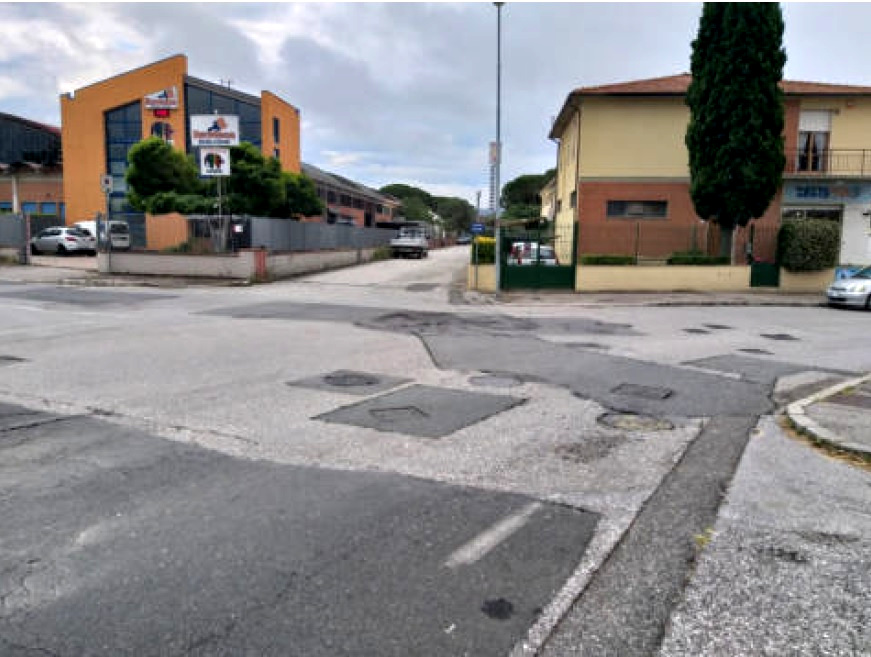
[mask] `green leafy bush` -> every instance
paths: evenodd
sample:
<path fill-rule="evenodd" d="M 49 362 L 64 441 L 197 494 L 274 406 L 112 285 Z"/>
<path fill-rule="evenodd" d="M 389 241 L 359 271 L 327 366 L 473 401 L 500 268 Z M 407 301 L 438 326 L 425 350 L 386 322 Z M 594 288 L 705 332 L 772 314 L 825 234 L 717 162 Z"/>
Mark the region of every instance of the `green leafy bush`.
<path fill-rule="evenodd" d="M 689 251 L 685 252 L 674 252 L 667 260 L 667 265 L 700 265 L 704 266 L 717 265 L 730 265 L 730 260 L 729 256 L 714 256 L 708 255 L 700 251 Z"/>
<path fill-rule="evenodd" d="M 470 249 L 470 260 L 472 264 L 494 264 L 495 262 L 495 238 L 479 236 L 474 239 Z M 475 259 L 476 249 L 477 244 L 477 263 Z"/>
<path fill-rule="evenodd" d="M 777 260 L 781 267 L 793 272 L 818 271 L 836 266 L 840 245 L 840 232 L 838 223 L 830 220 L 820 219 L 785 220 L 778 233 Z"/>
<path fill-rule="evenodd" d="M 591 255 L 581 256 L 580 261 L 582 265 L 636 265 L 636 258 L 633 256 L 605 254 L 595 254 Z"/>
<path fill-rule="evenodd" d="M 379 246 L 374 249 L 372 255 L 371 261 L 375 262 L 376 261 L 388 260 L 391 259 L 391 250 L 389 246 Z"/>

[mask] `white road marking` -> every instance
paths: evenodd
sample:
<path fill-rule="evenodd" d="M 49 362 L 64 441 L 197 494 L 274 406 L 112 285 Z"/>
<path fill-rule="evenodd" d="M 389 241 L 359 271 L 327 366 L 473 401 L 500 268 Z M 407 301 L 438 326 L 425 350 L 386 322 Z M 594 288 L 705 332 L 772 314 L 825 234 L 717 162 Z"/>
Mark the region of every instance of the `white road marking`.
<path fill-rule="evenodd" d="M 529 504 L 498 522 L 458 549 L 446 560 L 445 567 L 454 568 L 465 565 L 470 565 L 479 560 L 525 525 L 529 520 L 543 505 L 539 502 L 534 502 Z"/>

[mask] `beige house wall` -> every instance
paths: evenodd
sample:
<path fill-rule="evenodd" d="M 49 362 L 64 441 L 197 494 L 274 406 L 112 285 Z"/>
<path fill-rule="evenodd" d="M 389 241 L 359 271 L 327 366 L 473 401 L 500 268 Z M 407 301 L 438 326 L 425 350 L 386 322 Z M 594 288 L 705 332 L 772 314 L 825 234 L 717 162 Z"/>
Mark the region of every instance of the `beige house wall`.
<path fill-rule="evenodd" d="M 581 179 L 600 178 L 689 178 L 688 153 L 685 144 L 685 135 L 689 120 L 689 111 L 682 97 L 622 98 L 588 97 L 583 100 L 583 114 L 580 175 Z"/>
<path fill-rule="evenodd" d="M 579 125 L 581 118 L 577 111 L 559 137 L 558 166 L 557 171 L 555 201 L 559 210 L 555 215 L 555 222 L 554 231 L 556 235 L 565 236 L 571 236 L 576 218 L 576 210 L 571 204 L 572 193 L 578 189 L 578 151 L 580 142 Z M 559 262 L 572 262 L 571 239 L 559 239 L 555 245 L 555 251 Z"/>
<path fill-rule="evenodd" d="M 713 291 L 724 292 L 750 291 L 750 266 L 673 266 L 651 267 L 625 266 L 579 266 L 577 270 L 575 290 L 579 292 L 621 291 L 630 292 L 678 292 L 682 291 L 703 292 Z"/>

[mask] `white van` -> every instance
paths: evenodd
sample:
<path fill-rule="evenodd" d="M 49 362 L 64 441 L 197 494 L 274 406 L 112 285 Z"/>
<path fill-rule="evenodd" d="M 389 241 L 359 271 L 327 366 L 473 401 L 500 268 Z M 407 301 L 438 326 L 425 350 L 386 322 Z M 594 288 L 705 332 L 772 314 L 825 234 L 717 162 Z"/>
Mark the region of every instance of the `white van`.
<path fill-rule="evenodd" d="M 114 220 L 109 222 L 109 231 L 111 238 L 111 245 L 113 250 L 128 250 L 130 247 L 130 239 L 129 226 L 127 222 Z M 74 226 L 88 233 L 89 235 L 97 237 L 97 221 L 80 221 L 74 223 Z M 100 234 L 98 238 L 98 246 L 104 245 L 106 241 L 105 232 L 105 222 L 100 222 Z"/>

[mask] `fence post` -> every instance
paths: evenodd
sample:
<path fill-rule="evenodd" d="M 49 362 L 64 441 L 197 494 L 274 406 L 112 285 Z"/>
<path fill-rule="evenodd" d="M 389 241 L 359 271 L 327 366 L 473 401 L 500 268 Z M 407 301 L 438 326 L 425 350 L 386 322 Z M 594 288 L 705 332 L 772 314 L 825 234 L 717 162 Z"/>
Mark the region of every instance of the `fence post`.
<path fill-rule="evenodd" d="M 636 221 L 635 242 L 635 264 L 638 264 L 640 244 L 640 228 L 641 224 L 640 221 Z"/>

